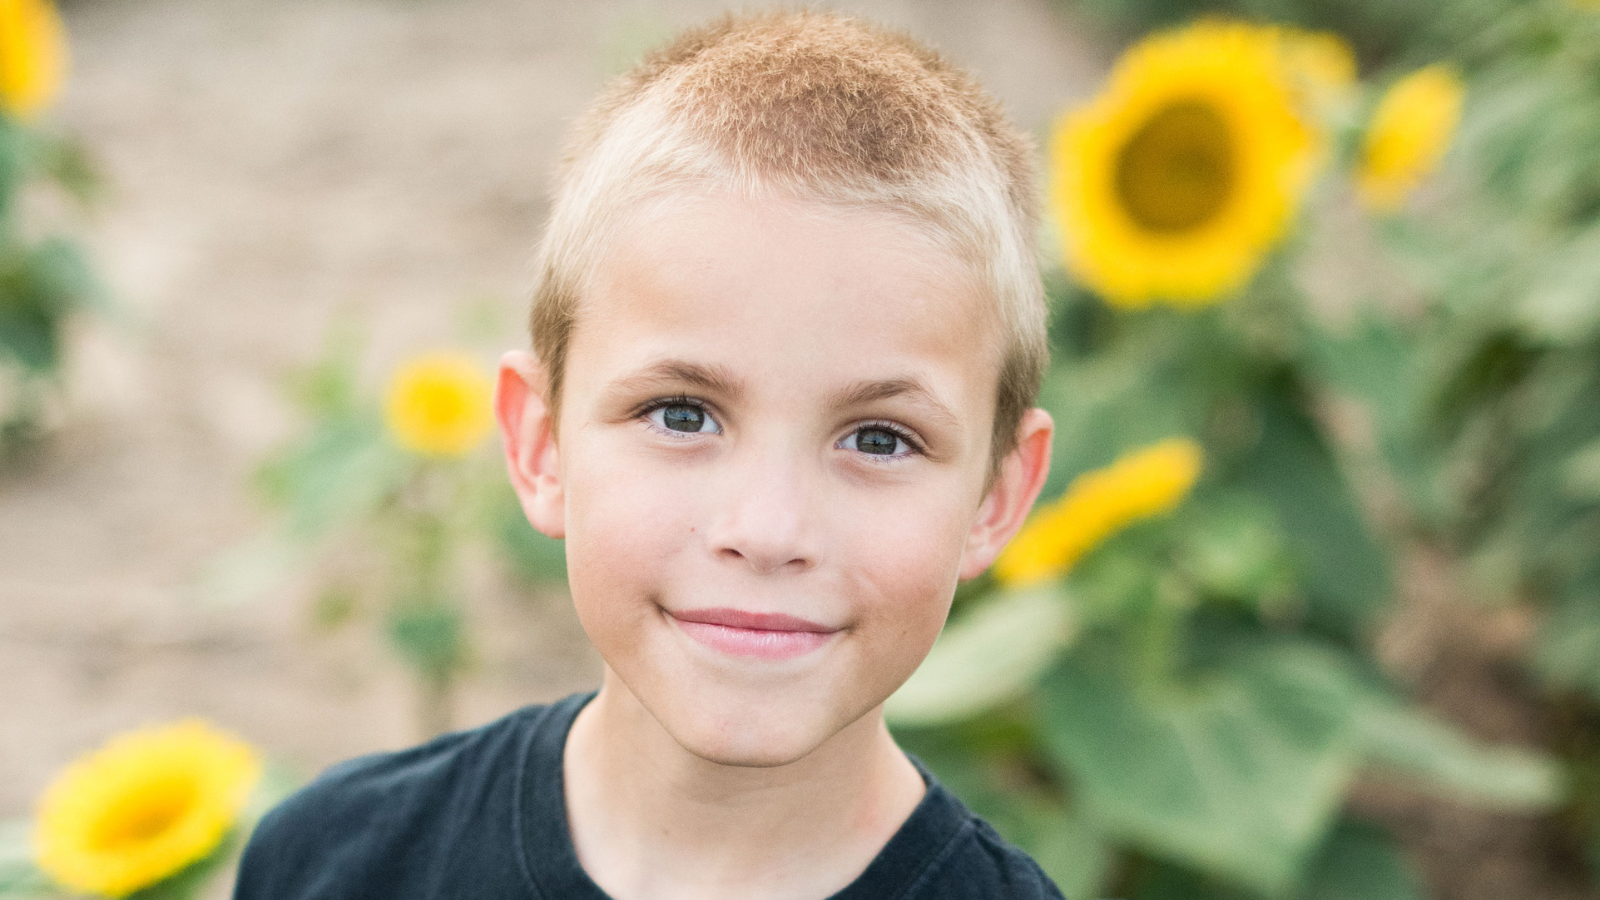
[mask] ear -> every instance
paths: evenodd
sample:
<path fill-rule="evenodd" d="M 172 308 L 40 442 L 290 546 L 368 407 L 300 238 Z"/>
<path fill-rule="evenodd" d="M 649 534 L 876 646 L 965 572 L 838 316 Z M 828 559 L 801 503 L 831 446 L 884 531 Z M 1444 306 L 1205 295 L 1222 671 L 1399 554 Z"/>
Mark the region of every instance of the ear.
<path fill-rule="evenodd" d="M 529 351 L 509 351 L 500 360 L 494 405 L 501 431 L 509 476 L 527 518 L 536 530 L 552 538 L 564 538 L 565 508 L 555 429 L 546 394 L 548 379 L 542 363 Z"/>
<path fill-rule="evenodd" d="M 976 577 L 991 565 L 1004 547 L 1022 526 L 1044 484 L 1049 468 L 1054 422 L 1046 410 L 1033 407 L 1024 414 L 1019 424 L 1016 448 L 1007 455 L 980 507 L 978 516 L 969 532 L 961 560 L 958 576 L 963 581 Z"/>

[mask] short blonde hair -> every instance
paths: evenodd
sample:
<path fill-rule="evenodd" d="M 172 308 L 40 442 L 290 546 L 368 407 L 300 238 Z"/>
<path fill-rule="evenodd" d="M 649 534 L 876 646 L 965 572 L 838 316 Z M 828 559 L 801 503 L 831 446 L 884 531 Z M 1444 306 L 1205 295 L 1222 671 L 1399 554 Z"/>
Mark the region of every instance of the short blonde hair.
<path fill-rule="evenodd" d="M 732 192 L 740 196 L 793 198 L 846 208 L 889 211 L 926 226 L 959 257 L 972 265 L 982 287 L 991 292 L 1004 346 L 990 452 L 991 477 L 1014 444 L 1021 416 L 1034 402 L 1047 359 L 1046 310 L 1036 256 L 1038 208 L 1034 145 L 972 79 L 911 38 L 844 17 L 815 12 L 732 17 L 683 33 L 616 80 L 575 124 L 557 179 L 550 219 L 536 258 L 531 327 L 534 351 L 546 367 L 551 410 L 558 410 L 567 346 L 583 293 L 627 214 L 644 203 L 686 192 Z"/>

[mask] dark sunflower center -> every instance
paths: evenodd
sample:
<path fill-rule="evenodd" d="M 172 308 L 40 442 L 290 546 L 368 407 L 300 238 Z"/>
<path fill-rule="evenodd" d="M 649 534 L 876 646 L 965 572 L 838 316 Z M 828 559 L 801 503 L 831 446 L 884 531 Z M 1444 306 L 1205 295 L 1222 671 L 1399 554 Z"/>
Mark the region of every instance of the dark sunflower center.
<path fill-rule="evenodd" d="M 1139 225 L 1153 232 L 1174 233 L 1196 228 L 1218 213 L 1228 198 L 1234 179 L 1234 149 L 1227 125 L 1214 109 L 1198 101 L 1188 100 L 1171 103 L 1153 114 L 1129 139 L 1118 154 L 1115 167 L 1116 192 L 1130 217 Z"/>

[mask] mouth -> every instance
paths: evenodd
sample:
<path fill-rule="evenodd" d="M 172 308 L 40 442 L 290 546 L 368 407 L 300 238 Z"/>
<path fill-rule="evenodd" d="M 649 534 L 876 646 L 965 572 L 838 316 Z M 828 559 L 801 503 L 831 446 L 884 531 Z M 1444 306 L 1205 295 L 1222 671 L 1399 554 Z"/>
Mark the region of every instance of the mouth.
<path fill-rule="evenodd" d="M 683 632 L 696 641 L 715 650 L 734 655 L 770 659 L 786 659 L 800 656 L 819 648 L 830 640 L 840 629 L 785 614 L 748 612 L 729 608 L 708 608 L 668 612 Z"/>

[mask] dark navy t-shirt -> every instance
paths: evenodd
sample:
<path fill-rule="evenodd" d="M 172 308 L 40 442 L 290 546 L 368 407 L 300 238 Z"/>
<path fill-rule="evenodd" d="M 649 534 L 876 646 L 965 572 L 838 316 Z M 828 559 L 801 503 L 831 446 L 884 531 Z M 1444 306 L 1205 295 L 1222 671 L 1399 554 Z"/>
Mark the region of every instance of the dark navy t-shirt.
<path fill-rule="evenodd" d="M 447 897 L 480 900 L 611 900 L 581 869 L 570 835 L 563 791 L 562 755 L 569 727 L 592 693 L 572 696 L 549 706 L 529 706 L 483 727 L 444 736 L 409 750 L 358 758 L 336 765 L 270 812 L 255 829 L 240 864 L 234 900 L 442 900 Z M 982 898 L 1062 898 L 1034 861 L 998 836 L 913 760 L 927 782 L 926 793 L 912 814 L 860 876 L 831 900 L 978 900 Z"/>

